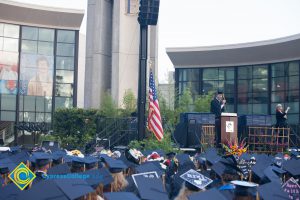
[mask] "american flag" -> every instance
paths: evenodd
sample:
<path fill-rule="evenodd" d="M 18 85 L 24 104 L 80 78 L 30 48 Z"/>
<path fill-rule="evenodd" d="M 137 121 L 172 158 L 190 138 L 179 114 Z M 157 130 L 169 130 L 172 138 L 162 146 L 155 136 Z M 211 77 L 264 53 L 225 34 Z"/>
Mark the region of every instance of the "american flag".
<path fill-rule="evenodd" d="M 149 130 L 153 132 L 156 138 L 160 141 L 163 139 L 163 130 L 161 117 L 160 112 L 159 104 L 156 91 L 155 84 L 152 71 L 150 72 L 149 83 L 149 103 L 148 126 Z"/>

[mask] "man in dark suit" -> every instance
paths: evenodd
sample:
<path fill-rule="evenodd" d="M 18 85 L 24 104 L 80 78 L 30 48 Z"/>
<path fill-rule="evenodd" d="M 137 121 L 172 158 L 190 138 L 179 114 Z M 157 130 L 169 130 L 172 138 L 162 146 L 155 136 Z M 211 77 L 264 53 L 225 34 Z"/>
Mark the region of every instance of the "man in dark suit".
<path fill-rule="evenodd" d="M 218 91 L 215 96 L 214 98 L 211 102 L 211 109 L 210 107 L 211 113 L 215 114 L 216 119 L 215 123 L 216 129 L 216 138 L 215 136 L 216 141 L 216 145 L 217 147 L 220 145 L 221 141 L 221 124 L 220 117 L 222 112 L 225 112 L 225 107 L 226 101 L 227 100 L 223 99 L 223 93 L 222 91 Z"/>
<path fill-rule="evenodd" d="M 216 94 L 215 98 L 211 101 L 211 107 L 210 110 L 212 111 L 210 112 L 215 114 L 216 118 L 221 116 L 221 113 L 224 112 L 225 112 L 225 108 L 226 100 L 223 99 L 223 92 L 219 91 Z"/>

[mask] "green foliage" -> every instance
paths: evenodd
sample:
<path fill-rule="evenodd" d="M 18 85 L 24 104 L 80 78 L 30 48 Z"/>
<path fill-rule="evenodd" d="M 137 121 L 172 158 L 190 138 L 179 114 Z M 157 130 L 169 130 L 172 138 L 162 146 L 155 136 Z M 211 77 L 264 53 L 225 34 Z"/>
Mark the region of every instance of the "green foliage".
<path fill-rule="evenodd" d="M 126 117 L 130 116 L 130 114 L 136 111 L 137 107 L 137 100 L 132 90 L 130 89 L 128 90 L 126 90 L 124 95 L 123 98 L 123 109 L 121 109 L 122 116 L 128 116 Z"/>
<path fill-rule="evenodd" d="M 188 88 L 188 87 L 184 89 L 183 93 L 178 99 L 178 108 L 177 108 L 180 113 L 184 112 L 188 112 L 191 111 L 190 106 L 191 108 L 191 104 L 193 104 L 193 100 L 190 88 Z"/>
<path fill-rule="evenodd" d="M 66 108 L 62 109 L 59 109 L 55 111 L 53 120 L 54 132 L 53 136 L 61 142 L 62 147 L 69 145 L 81 148 L 85 146 L 86 143 L 90 142 L 94 135 L 96 131 L 96 124 L 95 122 L 98 114 L 97 110 L 90 109 L 86 110 L 77 108 L 71 108 L 67 109 Z"/>
<path fill-rule="evenodd" d="M 161 141 L 159 141 L 155 138 L 153 134 L 148 138 L 144 139 L 145 140 L 139 141 L 135 140 L 130 142 L 129 147 L 131 148 L 135 148 L 141 150 L 151 150 L 160 149 L 167 153 L 172 152 L 177 152 L 177 149 L 173 149 L 171 137 L 171 135 L 170 133 L 166 133 L 165 132 L 164 137 Z"/>
<path fill-rule="evenodd" d="M 47 135 L 41 134 L 39 137 L 39 143 L 41 143 L 43 141 L 57 141 L 57 137 L 56 137 L 53 135 Z"/>
<path fill-rule="evenodd" d="M 206 95 L 202 95 L 198 96 L 194 103 L 195 107 L 195 111 L 198 112 L 210 112 L 210 103 L 213 97 L 213 92 L 211 92 Z"/>
<path fill-rule="evenodd" d="M 101 106 L 100 111 L 101 115 L 105 116 L 106 117 L 117 117 L 118 115 L 118 110 L 117 106 L 112 97 L 110 93 L 109 92 L 105 92 L 102 98 Z"/>

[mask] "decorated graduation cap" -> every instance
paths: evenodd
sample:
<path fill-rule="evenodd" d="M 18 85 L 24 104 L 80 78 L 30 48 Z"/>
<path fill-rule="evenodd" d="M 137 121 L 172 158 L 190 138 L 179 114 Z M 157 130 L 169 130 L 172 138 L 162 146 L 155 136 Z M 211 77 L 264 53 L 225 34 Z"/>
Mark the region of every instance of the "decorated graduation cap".
<path fill-rule="evenodd" d="M 201 199 L 222 200 L 227 200 L 225 196 L 218 190 L 216 188 L 212 188 L 212 189 L 205 191 L 201 192 L 197 192 L 190 195 L 188 197 L 189 200 L 197 200 Z"/>
<path fill-rule="evenodd" d="M 168 195 L 164 190 L 164 187 L 161 179 L 155 178 L 147 178 L 143 176 L 138 176 L 134 178 L 136 179 L 135 180 L 138 192 L 141 199 L 150 200 L 158 200 L 156 199 L 163 200 L 169 200 Z"/>
<path fill-rule="evenodd" d="M 234 192 L 236 196 L 255 196 L 256 194 L 258 184 L 257 186 L 257 184 L 245 181 L 244 181 L 234 180 L 236 181 L 231 181 L 232 184 L 235 185 L 235 190 Z"/>
<path fill-rule="evenodd" d="M 283 165 L 283 169 L 288 172 L 288 173 L 294 177 L 299 176 L 300 176 L 300 160 L 291 159 L 291 160 L 286 161 Z"/>
<path fill-rule="evenodd" d="M 125 200 L 123 199 L 130 200 L 140 200 L 134 193 L 126 192 L 111 192 L 109 193 L 104 193 L 104 195 L 105 199 L 110 200 Z"/>
<path fill-rule="evenodd" d="M 151 172 L 153 171 L 157 172 L 158 176 L 161 176 L 163 174 L 163 170 L 160 168 L 159 167 L 156 163 L 155 165 L 155 162 L 147 162 L 145 163 L 144 163 L 136 167 L 136 172 L 139 173 Z"/>
<path fill-rule="evenodd" d="M 257 188 L 259 189 L 257 189 L 260 196 L 261 197 L 264 199 L 269 200 L 267 199 L 274 200 L 280 200 L 284 199 L 288 200 L 289 198 L 288 194 L 283 190 L 281 185 L 278 183 L 274 182 L 270 182 L 262 185 Z"/>
<path fill-rule="evenodd" d="M 54 181 L 56 184 L 63 192 L 69 199 L 73 200 L 83 196 L 89 193 L 94 192 L 94 190 L 85 180 L 81 179 L 55 179 Z"/>
<path fill-rule="evenodd" d="M 67 163 L 63 163 L 65 164 L 60 164 L 55 166 L 48 169 L 47 172 L 48 175 L 53 175 L 51 174 L 55 175 L 58 174 L 58 175 L 71 173 L 70 168 Z"/>
<path fill-rule="evenodd" d="M 195 191 L 197 191 L 205 189 L 205 187 L 212 183 L 212 180 L 209 178 L 196 171 L 192 169 L 190 169 L 190 170 L 186 172 L 180 176 L 185 182 L 185 186 L 189 189 Z"/>
<path fill-rule="evenodd" d="M 102 169 L 94 169 L 90 170 L 80 173 L 82 175 L 87 175 L 88 179 L 87 177 L 85 180 L 90 186 L 95 188 L 96 187 L 100 184 L 103 184 L 105 186 L 109 184 L 113 181 L 113 179 L 109 171 L 105 168 L 100 168 Z"/>

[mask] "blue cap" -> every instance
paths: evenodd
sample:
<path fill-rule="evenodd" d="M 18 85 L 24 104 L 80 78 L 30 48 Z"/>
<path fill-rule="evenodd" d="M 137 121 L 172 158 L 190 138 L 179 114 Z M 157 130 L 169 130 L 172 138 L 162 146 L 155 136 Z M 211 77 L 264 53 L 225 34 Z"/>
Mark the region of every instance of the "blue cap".
<path fill-rule="evenodd" d="M 61 175 L 62 174 L 66 174 L 71 173 L 70 168 L 67 163 L 63 163 L 65 164 L 60 164 L 50 168 L 47 170 L 47 174 L 51 175 L 55 175 L 57 174 Z"/>
<path fill-rule="evenodd" d="M 0 187 L 0 199 L 7 200 L 21 199 L 21 190 L 14 184 L 12 183 L 5 186 L 6 187 L 1 187 L 1 184 Z"/>
<path fill-rule="evenodd" d="M 7 158 L 3 159 L 1 159 L 0 162 L 0 174 L 6 174 L 14 170 L 17 166 L 11 159 Z"/>
<path fill-rule="evenodd" d="M 47 153 L 41 152 L 34 152 L 33 154 L 32 152 L 32 156 L 28 159 L 32 162 L 37 164 L 39 163 L 43 164 L 41 163 L 49 163 L 51 161 L 52 157 L 53 156 Z"/>
<path fill-rule="evenodd" d="M 211 170 L 213 170 L 219 177 L 223 177 L 222 176 L 224 173 L 226 169 L 226 166 L 220 162 L 218 162 L 214 164 L 211 168 Z"/>
<path fill-rule="evenodd" d="M 61 150 L 57 151 L 56 151 L 52 153 L 52 156 L 53 160 L 59 160 L 63 158 L 66 154 L 66 152 Z"/>
<path fill-rule="evenodd" d="M 105 161 L 109 167 L 109 171 L 112 173 L 117 173 L 121 172 L 125 169 L 127 168 L 127 167 L 124 162 L 120 160 L 116 160 L 111 158 L 112 159 L 106 159 Z"/>
<path fill-rule="evenodd" d="M 88 178 L 84 180 L 90 185 L 90 186 L 95 187 L 102 183 L 105 186 L 109 184 L 113 181 L 113 179 L 109 171 L 105 168 L 100 168 L 102 169 L 94 169 L 90 170 L 80 173 L 80 174 L 89 176 L 88 177 Z"/>
<path fill-rule="evenodd" d="M 109 193 L 104 193 L 104 195 L 105 199 L 110 200 L 126 200 L 124 199 L 129 200 L 140 200 L 135 194 L 128 192 L 111 192 Z"/>
<path fill-rule="evenodd" d="M 88 185 L 88 184 L 85 180 L 81 179 L 55 179 L 54 181 L 57 185 L 69 199 L 73 200 L 83 196 L 89 193 L 94 192 L 94 189 Z"/>
<path fill-rule="evenodd" d="M 268 200 L 268 199 L 273 200 L 280 200 L 284 199 L 288 200 L 289 198 L 288 194 L 283 190 L 281 184 L 275 182 L 271 182 L 262 185 L 258 187 L 258 192 L 261 198 Z"/>
<path fill-rule="evenodd" d="M 197 192 L 190 195 L 188 197 L 189 200 L 197 200 L 202 199 L 219 200 L 227 200 L 216 188 L 212 188 L 212 189 L 205 191 L 201 192 Z"/>
<path fill-rule="evenodd" d="M 299 176 L 300 174 L 300 160 L 290 159 L 292 160 L 289 160 L 283 163 L 283 169 L 287 171 L 287 172 L 293 176 Z"/>
<path fill-rule="evenodd" d="M 155 200 L 169 200 L 168 195 L 164 190 L 164 187 L 161 179 L 154 177 L 156 178 L 147 178 L 143 176 L 136 176 L 135 179 L 139 195 L 142 198 L 140 199 Z"/>
<path fill-rule="evenodd" d="M 211 179 L 192 169 L 189 170 L 180 176 L 185 182 L 186 188 L 187 186 L 190 190 L 197 191 L 200 189 L 205 189 L 205 187 L 206 187 L 213 182 Z"/>
<path fill-rule="evenodd" d="M 148 162 L 144 163 L 140 165 L 137 167 L 136 168 L 136 172 L 139 173 L 151 172 L 153 171 L 157 172 L 158 176 L 160 176 L 164 173 L 163 172 L 157 165 L 152 162 Z"/>
<path fill-rule="evenodd" d="M 81 157 L 73 156 L 72 157 L 72 166 L 75 167 L 84 167 L 85 161 L 85 159 Z"/>
<path fill-rule="evenodd" d="M 9 157 L 10 159 L 18 165 L 19 164 L 22 162 L 26 163 L 29 159 L 29 155 L 27 151 L 22 151 Z"/>
<path fill-rule="evenodd" d="M 86 170 L 93 168 L 96 166 L 99 160 L 99 159 L 96 158 L 92 156 L 88 156 L 84 158 L 85 162 Z"/>

